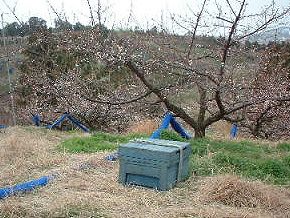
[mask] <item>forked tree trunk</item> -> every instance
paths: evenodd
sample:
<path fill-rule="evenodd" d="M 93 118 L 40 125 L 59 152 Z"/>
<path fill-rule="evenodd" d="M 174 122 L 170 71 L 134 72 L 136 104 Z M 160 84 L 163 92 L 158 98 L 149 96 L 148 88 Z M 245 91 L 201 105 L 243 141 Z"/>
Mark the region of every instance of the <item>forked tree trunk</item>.
<path fill-rule="evenodd" d="M 196 138 L 194 139 L 201 138 L 205 137 L 205 130 L 206 128 L 202 126 L 198 127 L 197 129 L 193 129 L 195 130 L 194 138 Z"/>

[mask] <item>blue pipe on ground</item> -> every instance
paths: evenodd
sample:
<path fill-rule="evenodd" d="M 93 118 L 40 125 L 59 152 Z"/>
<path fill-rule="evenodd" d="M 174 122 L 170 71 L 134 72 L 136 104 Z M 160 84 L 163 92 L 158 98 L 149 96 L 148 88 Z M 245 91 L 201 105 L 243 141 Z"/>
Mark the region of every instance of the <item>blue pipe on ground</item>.
<path fill-rule="evenodd" d="M 20 184 L 14 186 L 1 189 L 0 190 L 0 200 L 3 199 L 4 199 L 13 195 L 15 196 L 19 194 L 28 192 L 34 190 L 35 188 L 47 185 L 50 180 L 58 177 L 58 175 L 57 174 L 53 174 L 49 176 L 45 176 L 37 180 L 35 180 Z"/>

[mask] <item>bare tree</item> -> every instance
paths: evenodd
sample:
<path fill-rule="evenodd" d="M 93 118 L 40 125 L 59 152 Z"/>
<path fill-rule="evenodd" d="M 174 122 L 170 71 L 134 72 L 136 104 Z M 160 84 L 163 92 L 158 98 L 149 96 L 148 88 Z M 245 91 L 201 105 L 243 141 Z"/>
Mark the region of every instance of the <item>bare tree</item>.
<path fill-rule="evenodd" d="M 176 42 L 179 39 L 174 39 L 169 36 L 163 39 L 156 37 L 150 40 L 155 42 L 155 46 L 159 46 L 156 52 L 151 46 L 150 52 L 153 60 L 145 60 L 147 65 L 131 56 L 125 58 L 124 63 L 142 82 L 151 91 L 165 104 L 168 110 L 172 112 L 193 127 L 196 138 L 205 136 L 205 130 L 208 126 L 217 121 L 223 119 L 233 122 L 237 122 L 244 117 L 240 116 L 233 119 L 233 115 L 237 114 L 243 109 L 256 104 L 269 100 L 269 98 L 279 98 L 282 96 L 271 96 L 262 98 L 253 97 L 248 91 L 250 88 L 249 80 L 245 80 L 237 71 L 233 62 L 234 56 L 237 55 L 240 49 L 235 46 L 235 40 L 242 37 L 236 35 L 239 23 L 243 17 L 246 4 L 245 0 L 240 3 L 240 6 L 236 12 L 227 1 L 232 13 L 233 20 L 219 18 L 230 24 L 228 35 L 221 43 L 221 47 L 216 47 L 213 52 L 207 53 L 203 55 L 198 54 L 197 49 L 193 49 L 193 45 L 202 15 L 206 1 L 204 1 L 200 11 L 197 16 L 196 23 L 192 32 L 193 33 L 189 41 L 189 49 L 185 52 L 180 51 L 181 43 Z M 197 93 L 194 99 L 188 99 L 191 104 L 188 108 L 185 103 L 181 106 L 175 101 L 176 95 L 176 90 L 185 94 L 193 90 Z M 169 88 L 159 87 L 156 76 L 154 81 L 154 74 L 162 75 L 167 80 Z M 271 15 L 261 26 L 267 25 L 288 12 L 288 10 L 280 14 L 276 12 Z M 169 83 L 170 79 L 174 74 L 178 76 L 174 82 L 175 84 Z M 247 70 L 247 63 L 242 63 L 239 70 Z M 247 36 L 255 33 L 262 28 L 258 27 Z M 250 72 L 246 76 L 251 77 Z M 191 111 L 191 107 L 196 107 Z M 182 80 L 186 82 L 181 83 Z"/>
<path fill-rule="evenodd" d="M 240 49 L 235 46 L 235 41 L 244 37 L 237 36 L 238 26 L 242 19 L 246 4 L 245 0 L 240 2 L 240 6 L 236 12 L 227 0 L 227 3 L 232 13 L 232 19 L 217 17 L 230 24 L 228 35 L 221 43 L 221 47 L 217 47 L 214 52 L 210 51 L 210 54 L 198 55 L 196 51 L 192 49 L 198 27 L 206 1 L 204 1 L 200 11 L 198 14 L 189 45 L 189 50 L 183 54 L 180 50 L 180 44 L 175 41 L 170 41 L 170 37 L 163 39 L 157 38 L 156 45 L 160 46 L 155 54 L 151 47 L 150 53 L 155 58 L 147 69 L 142 62 L 135 60 L 131 57 L 126 57 L 124 64 L 131 69 L 144 85 L 150 90 L 166 105 L 167 109 L 188 123 L 195 131 L 195 137 L 201 137 L 205 136 L 205 130 L 208 126 L 217 121 L 223 119 L 233 122 L 237 122 L 243 118 L 239 113 L 242 109 L 273 99 L 289 99 L 289 93 L 284 93 L 278 96 L 273 93 L 266 97 L 252 96 L 249 92 L 251 87 L 250 80 L 251 76 L 250 72 L 244 72 L 249 79 L 246 79 L 234 69 L 238 66 L 233 63 L 235 55 L 237 55 Z M 185 107 L 179 106 L 174 99 L 174 93 L 177 89 L 182 90 L 186 93 L 191 89 L 198 93 L 195 104 L 189 99 L 191 103 L 191 107 L 198 107 L 192 112 Z M 179 83 L 168 85 L 174 87 L 165 91 L 156 85 L 156 81 L 150 79 L 155 72 L 162 75 L 166 78 L 170 78 L 170 74 L 176 74 L 187 81 L 183 84 Z M 246 34 L 248 36 L 260 31 L 264 26 L 269 24 L 289 12 L 288 9 L 280 13 L 275 11 L 262 24 L 250 33 Z M 240 63 L 239 70 L 247 71 L 247 63 Z M 188 90 L 180 85 L 186 85 L 191 87 Z M 213 61 L 217 61 L 214 65 Z"/>
<path fill-rule="evenodd" d="M 226 23 L 228 32 L 226 37 L 217 39 L 213 37 L 199 37 L 198 28 L 206 28 L 210 26 L 204 23 L 209 13 L 206 9 L 208 0 L 204 0 L 200 8 L 195 15 L 195 21 L 190 30 L 186 25 L 186 21 L 178 22 L 179 26 L 189 29 L 191 34 L 183 36 L 153 31 L 143 33 L 113 32 L 101 40 L 99 32 L 88 32 L 81 35 L 73 35 L 69 33 L 51 44 L 43 44 L 45 36 L 40 37 L 34 42 L 37 48 L 45 48 L 43 54 L 46 58 L 33 53 L 35 49 L 26 51 L 33 56 L 34 62 L 29 62 L 27 73 L 35 70 L 43 72 L 40 84 L 34 84 L 29 97 L 38 96 L 47 100 L 52 97 L 42 108 L 46 107 L 57 98 L 60 103 L 56 107 L 73 108 L 84 116 L 88 114 L 101 113 L 96 109 L 101 105 L 108 108 L 118 107 L 126 103 L 130 105 L 134 102 L 145 102 L 151 104 L 162 104 L 176 116 L 181 118 L 194 129 L 196 138 L 203 137 L 208 126 L 220 120 L 227 120 L 231 122 L 237 122 L 245 118 L 245 110 L 251 106 L 258 105 L 268 101 L 290 101 L 290 96 L 287 91 L 281 94 L 271 93 L 261 96 L 255 95 L 251 92 L 257 66 L 254 61 L 246 60 L 249 51 L 244 50 L 239 41 L 262 30 L 266 26 L 270 25 L 290 11 L 277 11 L 272 7 L 268 8 L 262 13 L 264 20 L 242 36 L 243 20 L 250 17 L 245 15 L 246 5 L 246 0 L 241 1 L 234 8 L 230 1 L 226 1 L 226 7 L 229 12 L 225 18 L 221 13 L 215 19 Z M 63 55 L 73 61 L 63 64 L 61 70 L 61 80 L 54 75 L 59 64 L 59 55 Z M 56 53 L 49 53 L 56 44 Z M 116 79 L 114 84 L 111 77 L 114 73 Z M 90 67 L 90 72 L 86 74 L 86 67 Z M 31 78 L 26 78 L 26 82 L 32 82 Z M 35 108 L 40 102 L 35 102 Z M 220 27 L 215 27 L 217 31 Z M 82 109 L 82 113 L 77 107 Z"/>

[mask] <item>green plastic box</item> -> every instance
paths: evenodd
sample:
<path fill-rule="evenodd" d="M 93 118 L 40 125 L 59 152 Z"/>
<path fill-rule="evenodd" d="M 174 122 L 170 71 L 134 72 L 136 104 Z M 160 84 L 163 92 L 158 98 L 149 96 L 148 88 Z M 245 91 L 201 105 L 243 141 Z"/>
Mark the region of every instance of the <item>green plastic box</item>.
<path fill-rule="evenodd" d="M 134 185 L 143 186 L 160 190 L 168 190 L 175 186 L 178 181 L 182 181 L 188 176 L 189 170 L 189 158 L 192 151 L 190 143 L 155 139 L 143 139 L 131 141 L 126 144 L 120 145 L 119 151 L 120 159 L 119 181 L 124 185 Z"/>

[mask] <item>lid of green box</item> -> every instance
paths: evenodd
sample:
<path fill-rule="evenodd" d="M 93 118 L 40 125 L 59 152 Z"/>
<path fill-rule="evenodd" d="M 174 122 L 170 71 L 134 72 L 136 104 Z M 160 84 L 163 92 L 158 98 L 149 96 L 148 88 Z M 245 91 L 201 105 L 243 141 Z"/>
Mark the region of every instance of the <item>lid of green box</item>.
<path fill-rule="evenodd" d="M 164 152 L 173 152 L 181 150 L 179 149 L 184 149 L 191 144 L 186 142 L 173 141 L 158 139 L 135 139 L 137 140 L 133 140 L 126 144 L 121 145 L 120 147 L 132 148 L 136 149 L 145 150 L 155 151 Z"/>

